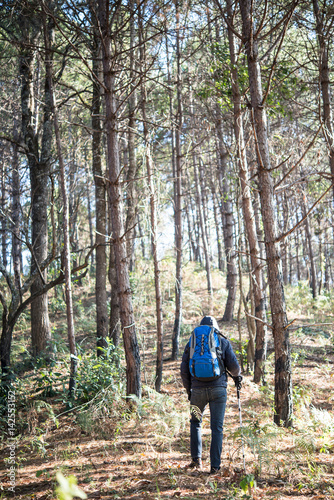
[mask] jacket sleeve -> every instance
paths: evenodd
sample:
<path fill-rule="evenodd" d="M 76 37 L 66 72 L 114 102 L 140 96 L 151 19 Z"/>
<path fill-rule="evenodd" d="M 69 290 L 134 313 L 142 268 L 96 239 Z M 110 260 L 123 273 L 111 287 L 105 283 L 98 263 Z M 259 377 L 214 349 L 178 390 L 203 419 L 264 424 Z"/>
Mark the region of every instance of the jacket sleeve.
<path fill-rule="evenodd" d="M 190 392 L 191 386 L 191 375 L 189 369 L 189 362 L 190 350 L 189 341 L 186 346 L 182 357 L 181 367 L 181 377 L 183 385 L 187 392 L 188 393 Z"/>
<path fill-rule="evenodd" d="M 227 340 L 226 350 L 225 351 L 224 360 L 225 366 L 230 373 L 233 377 L 240 375 L 241 371 L 238 361 L 231 345 L 229 341 Z"/>

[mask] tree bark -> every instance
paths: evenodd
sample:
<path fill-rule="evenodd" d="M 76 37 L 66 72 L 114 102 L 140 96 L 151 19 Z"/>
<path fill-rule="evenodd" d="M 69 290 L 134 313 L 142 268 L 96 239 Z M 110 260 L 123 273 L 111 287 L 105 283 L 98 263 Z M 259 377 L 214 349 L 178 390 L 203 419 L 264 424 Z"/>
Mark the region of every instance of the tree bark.
<path fill-rule="evenodd" d="M 205 264 L 207 280 L 207 289 L 212 302 L 213 297 L 212 280 L 211 276 L 210 259 L 207 237 L 207 234 L 205 230 L 205 220 L 203 212 L 203 208 L 200 189 L 201 187 L 199 180 L 198 171 L 195 154 L 193 152 L 193 160 L 194 178 L 196 191 L 197 207 L 199 216 L 199 220 L 203 245 L 204 254 L 205 260 Z"/>
<path fill-rule="evenodd" d="M 314 300 L 317 296 L 317 276 L 315 262 L 313 249 L 312 242 L 312 236 L 309 221 L 309 217 L 306 217 L 304 224 L 307 244 L 308 254 L 309 259 L 310 279 L 310 287 L 312 291 L 312 296 Z M 302 204 L 301 202 L 302 210 L 302 216 L 305 217 L 307 212 L 306 202 L 306 198 L 305 194 L 302 194 Z"/>
<path fill-rule="evenodd" d="M 237 274 L 234 239 L 234 228 L 233 211 L 231 197 L 231 193 L 228 186 L 226 174 L 227 174 L 227 166 L 226 161 L 228 154 L 224 146 L 222 126 L 221 120 L 219 117 L 216 122 L 216 128 L 218 140 L 218 151 L 219 179 L 221 202 L 221 207 L 223 226 L 223 232 L 225 252 L 227 276 L 226 277 L 226 286 L 228 293 L 225 309 L 222 321 L 229 322 L 233 321 L 233 316 L 237 287 Z"/>
<path fill-rule="evenodd" d="M 218 206 L 217 195 L 215 187 L 215 182 L 214 177 L 212 172 L 211 183 L 211 190 L 213 209 L 214 213 L 214 217 L 216 232 L 217 244 L 218 266 L 219 271 L 223 271 L 224 267 L 223 258 L 222 246 L 221 237 L 221 232 L 220 228 L 221 226 L 219 220 L 219 210 Z"/>
<path fill-rule="evenodd" d="M 254 363 L 254 382 L 259 383 L 264 376 L 264 365 L 266 357 L 267 343 L 267 330 L 265 325 L 266 317 L 262 264 L 260 257 L 260 251 L 257 234 L 257 230 L 251 196 L 249 176 L 244 137 L 243 118 L 241 103 L 241 95 L 238 82 L 237 61 L 234 36 L 231 27 L 233 24 L 233 12 L 231 0 L 226 0 L 227 6 L 227 11 L 230 24 L 228 28 L 229 47 L 231 63 L 231 76 L 234 110 L 234 129 L 238 155 L 240 187 L 241 187 L 242 205 L 245 225 L 249 247 L 252 272 L 252 288 L 254 299 L 254 309 L 255 316 L 259 319 L 256 323 L 256 341 Z"/>
<path fill-rule="evenodd" d="M 286 428 L 292 425 L 292 391 L 289 331 L 287 327 L 287 320 L 281 266 L 281 260 L 276 240 L 277 238 L 273 191 L 273 181 L 271 175 L 271 169 L 269 152 L 266 113 L 263 103 L 263 97 L 260 66 L 259 62 L 257 41 L 254 37 L 252 10 L 252 0 L 239 0 L 242 20 L 243 37 L 247 58 L 251 103 L 252 118 L 255 132 L 255 140 L 258 164 L 258 172 L 262 218 L 264 230 L 268 276 L 275 354 L 275 409 L 274 422 L 280 426 L 281 422 Z"/>
<path fill-rule="evenodd" d="M 107 341 L 109 322 L 107 302 L 107 292 L 106 288 L 107 270 L 106 244 L 107 222 L 106 190 L 105 179 L 105 174 L 102 164 L 102 144 L 101 107 L 102 91 L 100 81 L 93 79 L 93 93 L 91 106 L 92 134 L 92 165 L 94 178 L 95 190 L 96 231 L 95 234 L 96 256 L 95 296 L 96 306 L 96 330 L 97 356 L 103 354 L 103 349 L 107 347 Z M 98 79 L 102 76 L 101 53 L 102 55 L 101 42 L 98 29 L 98 22 L 96 8 L 96 1 L 90 3 L 93 31 L 92 50 L 93 70 L 94 74 Z"/>
<path fill-rule="evenodd" d="M 72 294 L 71 271 L 71 255 L 69 217 L 69 201 L 66 183 L 66 176 L 64 160 L 62 151 L 60 131 L 59 126 L 58 113 L 53 86 L 52 64 L 50 40 L 52 40 L 53 26 L 53 19 L 51 16 L 48 24 L 46 14 L 44 17 L 44 33 L 46 57 L 46 68 L 51 108 L 53 112 L 54 124 L 58 159 L 60 171 L 60 179 L 63 207 L 63 237 L 64 247 L 62 255 L 63 259 L 65 279 L 65 286 L 66 308 L 68 336 L 68 340 L 70 352 L 70 369 L 69 392 L 69 397 L 74 397 L 76 385 L 77 361 L 77 353 L 75 339 L 75 335 Z"/>
<path fill-rule="evenodd" d="M 331 94 L 329 60 L 329 51 L 330 53 L 329 41 L 330 37 L 327 30 L 324 26 L 324 21 L 326 13 L 326 6 L 320 9 L 318 0 L 313 0 L 313 8 L 316 21 L 316 30 L 318 39 L 319 51 L 319 68 L 320 86 L 322 98 L 324 132 L 329 151 L 329 165 L 332 178 L 333 192 L 333 205 L 334 203 L 334 133 L 332 113 Z"/>
<path fill-rule="evenodd" d="M 182 174 L 181 141 L 182 119 L 181 75 L 180 31 L 179 10 L 179 0 L 175 0 L 176 18 L 176 48 L 177 70 L 177 107 L 176 130 L 175 139 L 176 137 L 176 168 L 174 186 L 174 214 L 175 236 L 176 259 L 175 288 L 175 315 L 172 342 L 172 353 L 171 360 L 177 360 L 179 352 L 179 346 L 180 332 L 182 320 Z"/>
<path fill-rule="evenodd" d="M 126 197 L 127 205 L 126 224 L 126 228 L 127 238 L 126 236 L 127 252 L 130 272 L 134 271 L 134 234 L 137 211 L 137 197 L 135 181 L 137 173 L 137 166 L 135 142 L 136 124 L 136 101 L 135 74 L 135 62 L 136 58 L 135 39 L 134 0 L 130 0 L 129 5 L 131 17 L 129 22 L 130 24 L 130 51 L 129 55 L 130 69 L 129 74 L 130 80 L 131 94 L 128 101 L 129 114 L 128 127 L 128 148 L 129 164 L 126 178 L 127 182 Z"/>
<path fill-rule="evenodd" d="M 135 395 L 141 398 L 141 378 L 139 346 L 137 340 L 134 315 L 133 311 L 126 248 L 124 237 L 124 230 L 121 200 L 122 196 L 120 185 L 119 146 L 117 124 L 117 106 L 115 90 L 115 84 L 114 61 L 112 52 L 111 33 L 112 26 L 109 20 L 112 4 L 107 0 L 98 0 L 98 9 L 102 41 L 103 57 L 102 55 L 103 66 L 105 107 L 106 111 L 106 120 L 105 124 L 107 147 L 107 161 L 109 173 L 109 191 L 111 211 L 112 232 L 114 245 L 120 314 L 127 369 L 127 395 Z"/>
<path fill-rule="evenodd" d="M 31 273 L 47 258 L 48 248 L 48 204 L 49 196 L 48 179 L 50 166 L 49 159 L 51 148 L 52 135 L 49 81 L 45 78 L 44 97 L 44 115 L 41 151 L 40 152 L 38 140 L 38 132 L 34 125 L 35 113 L 33 79 L 36 50 L 34 43 L 38 40 L 41 28 L 39 22 L 35 22 L 34 40 L 22 39 L 20 54 L 21 104 L 22 118 L 22 138 L 25 143 L 30 174 L 31 192 L 31 250 L 32 254 L 31 265 Z M 31 304 L 31 331 L 32 353 L 36 357 L 47 350 L 51 339 L 51 334 L 48 311 L 48 298 L 45 294 L 40 296 Z M 46 270 L 33 283 L 31 292 L 32 296 L 41 288 L 46 280 Z M 22 30 L 26 34 L 25 25 L 28 19 L 23 19 L 28 12 L 22 12 L 21 18 Z M 37 15 L 33 13 L 35 21 Z"/>
<path fill-rule="evenodd" d="M 0 228 L 1 236 L 1 249 L 2 263 L 6 269 L 8 264 L 7 253 L 7 221 L 6 217 L 1 214 L 0 216 L 1 222 L 1 230 Z M 1 165 L 1 207 L 2 213 L 6 213 L 6 202 L 7 204 L 6 197 L 7 191 L 5 179 L 6 177 L 6 170 L 7 170 L 5 162 L 2 162 Z"/>
<path fill-rule="evenodd" d="M 20 169 L 17 143 L 19 142 L 19 136 L 18 125 L 15 120 L 14 125 L 13 136 L 14 142 L 12 149 L 13 151 L 12 156 L 13 160 L 12 171 L 12 219 L 13 223 L 12 238 L 12 253 L 14 277 L 15 286 L 21 295 L 21 252 L 20 229 L 21 214 L 20 207 Z"/>

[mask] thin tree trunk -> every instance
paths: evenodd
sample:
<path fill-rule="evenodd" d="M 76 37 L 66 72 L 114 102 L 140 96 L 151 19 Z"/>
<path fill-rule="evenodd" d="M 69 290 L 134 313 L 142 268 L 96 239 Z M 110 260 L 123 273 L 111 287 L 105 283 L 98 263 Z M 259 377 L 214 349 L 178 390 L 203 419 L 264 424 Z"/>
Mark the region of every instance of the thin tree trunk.
<path fill-rule="evenodd" d="M 312 236 L 309 221 L 309 217 L 306 217 L 304 224 L 307 243 L 309 261 L 310 269 L 310 285 L 312 292 L 312 296 L 314 300 L 317 296 L 317 279 L 315 263 L 313 248 L 312 241 Z M 307 212 L 305 193 L 302 196 L 302 216 L 305 217 Z"/>
<path fill-rule="evenodd" d="M 292 425 L 292 390 L 289 330 L 287 326 L 287 320 L 281 266 L 281 260 L 276 242 L 277 238 L 273 192 L 273 182 L 271 174 L 266 115 L 263 99 L 260 64 L 259 65 L 257 40 L 254 40 L 252 9 L 252 0 L 239 0 L 242 20 L 243 36 L 247 58 L 253 124 L 256 136 L 255 140 L 258 163 L 258 173 L 261 203 L 262 220 L 264 229 L 270 298 L 275 354 L 275 409 L 274 422 L 279 425 L 283 423 L 286 428 Z"/>
<path fill-rule="evenodd" d="M 213 178 L 213 174 L 212 172 L 211 185 L 211 191 L 213 208 L 216 233 L 217 243 L 218 265 L 218 269 L 222 272 L 224 267 L 223 260 L 223 255 L 222 248 L 221 235 L 219 217 L 219 211 L 218 207 L 217 194 L 215 188 L 215 183 Z"/>
<path fill-rule="evenodd" d="M 21 252 L 20 229 L 20 218 L 21 220 L 20 212 L 20 177 L 18 149 L 17 144 L 19 141 L 19 133 L 16 121 L 14 124 L 13 139 L 17 142 L 13 144 L 13 149 L 12 182 L 12 219 L 13 223 L 12 242 L 12 253 L 14 277 L 15 286 L 21 295 Z"/>
<path fill-rule="evenodd" d="M 89 234 L 90 246 L 93 247 L 94 245 L 94 236 L 93 225 L 92 214 L 91 193 L 91 181 L 89 176 L 86 188 L 87 204 L 87 212 L 88 218 Z M 91 259 L 91 267 L 94 263 L 94 255 L 92 252 Z"/>
<path fill-rule="evenodd" d="M 321 219 L 319 215 L 317 219 L 318 225 L 318 230 L 319 250 L 319 266 L 320 274 L 318 286 L 318 294 L 320 295 L 322 290 L 323 282 L 323 233 L 321 229 Z"/>
<path fill-rule="evenodd" d="M 121 322 L 127 369 L 127 395 L 135 395 L 141 398 L 141 377 L 139 348 L 137 340 L 134 315 L 133 311 L 126 248 L 124 237 L 124 227 L 121 201 L 122 197 L 120 182 L 119 147 L 117 125 L 117 105 L 115 91 L 115 74 L 113 68 L 113 62 L 111 36 L 111 27 L 109 19 L 109 13 L 112 6 L 108 0 L 98 0 L 98 11 L 102 38 L 103 58 L 103 72 L 104 76 L 106 120 L 105 125 L 107 145 L 107 161 L 109 172 L 109 189 L 113 242 L 114 247 Z"/>
<path fill-rule="evenodd" d="M 319 72 L 320 86 L 322 98 L 324 131 L 329 151 L 329 164 L 332 178 L 333 192 L 333 204 L 334 202 L 334 135 L 332 112 L 330 79 L 329 58 L 330 49 L 329 44 L 330 37 L 328 34 L 328 29 L 325 29 L 324 25 L 324 21 L 326 14 L 330 17 L 329 9 L 330 5 L 327 6 L 327 13 L 325 5 L 320 9 L 318 0 L 313 0 L 313 8 L 316 21 L 316 30 L 318 38 L 319 50 Z"/>
<path fill-rule="evenodd" d="M 226 285 L 228 295 L 224 313 L 222 320 L 228 322 L 232 322 L 237 288 L 237 274 L 234 239 L 234 224 L 232 203 L 226 176 L 227 174 L 227 166 L 226 161 L 228 154 L 224 147 L 222 125 L 220 119 L 217 119 L 216 128 L 218 139 L 218 150 L 219 156 L 218 158 L 221 196 L 221 205 L 223 225 L 223 231 L 227 272 Z"/>
<path fill-rule="evenodd" d="M 77 353 L 75 339 L 74 319 L 73 310 L 71 275 L 71 254 L 70 239 L 69 216 L 69 202 L 66 183 L 66 177 L 65 166 L 63 157 L 59 125 L 58 114 L 53 87 L 53 82 L 50 43 L 50 34 L 52 37 L 52 18 L 48 26 L 46 16 L 44 16 L 44 32 L 46 55 L 46 67 L 51 105 L 53 113 L 56 142 L 58 159 L 60 171 L 60 179 L 63 207 L 63 237 L 64 243 L 63 258 L 65 277 L 65 287 L 68 339 L 70 351 L 70 369 L 69 392 L 69 396 L 74 397 L 76 385 L 77 361 Z"/>
<path fill-rule="evenodd" d="M 147 171 L 147 182 L 149 190 L 151 227 L 151 241 L 154 266 L 155 293 L 156 305 L 157 346 L 156 368 L 155 387 L 156 391 L 160 392 L 161 388 L 163 367 L 163 323 L 162 300 L 160 278 L 160 269 L 158 257 L 157 234 L 157 219 L 156 196 L 153 177 L 154 171 L 150 149 L 149 133 L 147 125 L 146 107 L 147 95 L 145 76 L 147 72 L 146 65 L 146 47 L 143 38 L 145 38 L 143 31 L 142 19 L 141 12 L 139 12 L 139 33 L 140 53 L 141 71 L 143 76 L 143 80 L 141 88 L 141 105 L 143 121 L 143 127 L 146 165 Z"/>
<path fill-rule="evenodd" d="M 176 48 L 177 70 L 177 104 L 176 133 L 176 167 L 174 187 L 174 213 L 175 235 L 176 261 L 175 286 L 175 315 L 172 340 L 172 360 L 177 360 L 179 352 L 179 346 L 180 332 L 182 320 L 182 175 L 181 152 L 182 109 L 181 86 L 181 64 L 180 41 L 179 0 L 175 0 L 176 18 Z"/>
<path fill-rule="evenodd" d="M 136 105 L 135 72 L 136 49 L 135 48 L 135 20 L 133 15 L 134 7 L 134 0 L 130 0 L 129 5 L 130 13 L 132 16 L 129 21 L 130 25 L 130 51 L 129 55 L 130 69 L 129 73 L 131 92 L 128 103 L 129 109 L 128 134 L 128 144 L 129 164 L 127 172 L 127 203 L 126 226 L 127 238 L 126 240 L 129 265 L 129 271 L 134 271 L 134 233 L 137 211 L 137 195 L 136 191 L 135 180 L 137 173 L 137 167 L 135 143 L 136 121 Z"/>
<path fill-rule="evenodd" d="M 301 280 L 301 272 L 300 268 L 299 249 L 299 231 L 298 228 L 295 234 L 295 238 L 296 254 L 296 268 L 297 278 L 298 284 Z"/>
<path fill-rule="evenodd" d="M 324 265 L 324 289 L 329 292 L 330 286 L 330 262 L 329 247 L 327 237 L 327 231 L 325 228 L 324 235 L 324 246 L 325 244 L 324 257 L 325 262 Z"/>
<path fill-rule="evenodd" d="M 95 234 L 96 256 L 95 296 L 96 306 L 96 330 L 97 356 L 103 354 L 103 349 L 107 347 L 107 341 L 109 321 L 108 314 L 106 282 L 107 274 L 106 238 L 107 228 L 107 216 L 105 174 L 102 164 L 102 129 L 101 125 L 102 91 L 100 81 L 93 79 L 93 91 L 91 107 L 92 132 L 92 165 L 94 178 L 95 190 L 96 231 Z M 93 30 L 92 50 L 93 72 L 98 78 L 102 78 L 101 49 L 101 42 L 98 29 L 98 21 L 96 15 L 96 2 L 90 4 Z"/>
<path fill-rule="evenodd" d="M 199 220 L 203 245 L 204 254 L 205 260 L 205 264 L 207 280 L 207 289 L 210 296 L 211 302 L 213 298 L 212 280 L 211 275 L 210 258 L 207 239 L 207 235 L 205 229 L 205 223 L 202 204 L 200 188 L 200 184 L 199 180 L 195 154 L 193 152 L 193 160 L 194 178 L 196 191 L 197 203 L 197 207 L 199 216 Z"/>
<path fill-rule="evenodd" d="M 7 222 L 6 217 L 1 214 L 0 216 L 1 220 L 1 246 L 2 264 L 6 269 L 8 264 L 7 255 Z M 7 190 L 5 181 L 7 168 L 6 167 L 5 162 L 1 162 L 1 209 L 3 214 L 7 213 L 6 212 L 6 198 Z"/>

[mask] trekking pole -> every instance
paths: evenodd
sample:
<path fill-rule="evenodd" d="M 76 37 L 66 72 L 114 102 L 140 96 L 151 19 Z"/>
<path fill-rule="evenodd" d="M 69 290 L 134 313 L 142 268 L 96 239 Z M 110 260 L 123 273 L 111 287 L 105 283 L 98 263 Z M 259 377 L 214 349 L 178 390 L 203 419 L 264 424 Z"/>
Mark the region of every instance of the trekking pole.
<path fill-rule="evenodd" d="M 243 430 L 242 419 L 241 405 L 240 392 L 240 383 L 238 383 L 237 388 L 238 410 L 239 409 L 240 428 L 241 436 L 242 448 L 243 464 L 244 472 L 246 473 L 245 459 L 244 440 Z"/>

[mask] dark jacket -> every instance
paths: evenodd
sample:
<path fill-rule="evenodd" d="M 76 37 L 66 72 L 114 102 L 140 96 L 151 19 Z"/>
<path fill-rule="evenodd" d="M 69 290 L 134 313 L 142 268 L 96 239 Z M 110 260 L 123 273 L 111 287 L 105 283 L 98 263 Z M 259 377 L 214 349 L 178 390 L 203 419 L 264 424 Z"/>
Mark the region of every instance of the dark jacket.
<path fill-rule="evenodd" d="M 212 381 L 205 381 L 198 380 L 191 376 L 189 369 L 190 345 L 190 341 L 188 341 L 182 357 L 181 368 L 181 376 L 183 385 L 189 394 L 191 388 L 201 388 L 218 386 L 227 387 L 227 375 L 225 372 L 218 378 Z M 222 336 L 220 336 L 222 356 L 225 368 L 230 372 L 233 377 L 237 376 L 241 373 L 240 367 L 235 354 L 229 341 L 229 340 Z"/>

